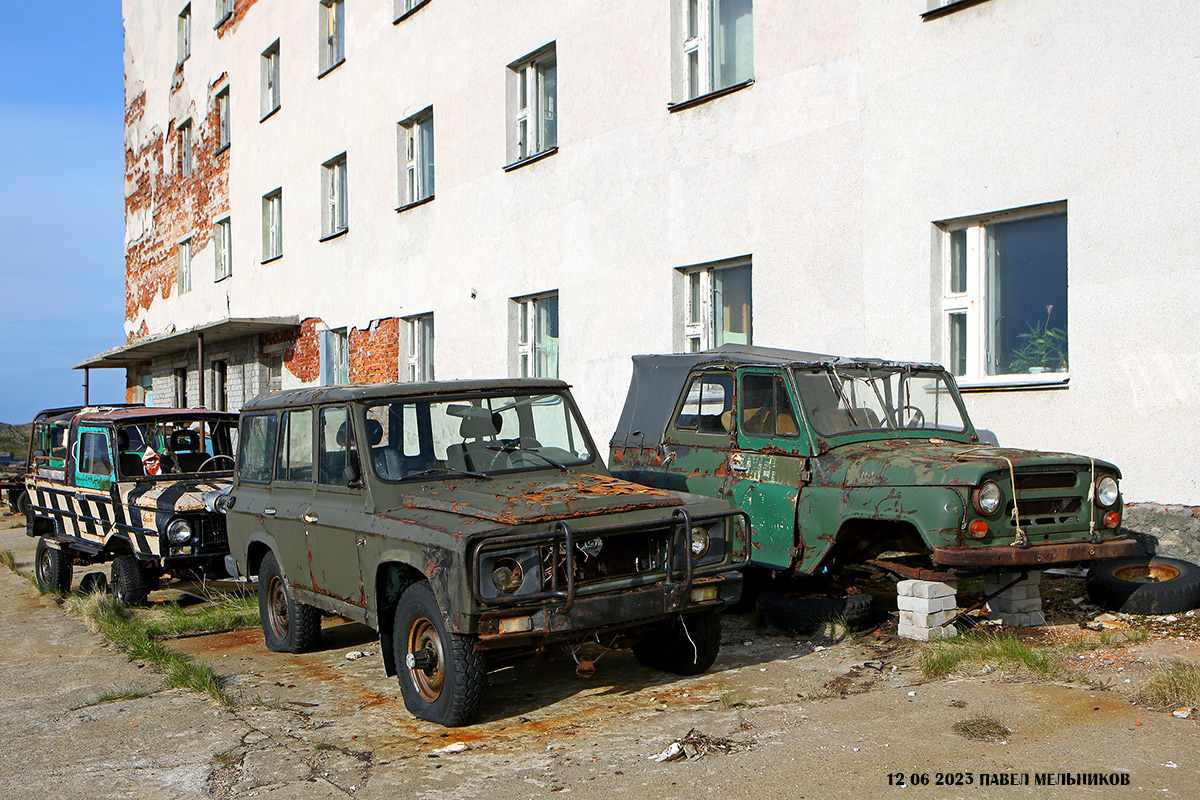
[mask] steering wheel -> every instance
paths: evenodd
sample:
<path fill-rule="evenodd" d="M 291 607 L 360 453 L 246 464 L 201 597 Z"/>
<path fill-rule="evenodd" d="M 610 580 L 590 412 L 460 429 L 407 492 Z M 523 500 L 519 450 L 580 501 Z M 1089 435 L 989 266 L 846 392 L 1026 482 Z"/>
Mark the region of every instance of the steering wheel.
<path fill-rule="evenodd" d="M 205 471 L 205 468 L 211 463 L 219 459 L 228 459 L 231 463 L 230 469 L 233 469 L 236 464 L 235 460 L 232 456 L 225 454 L 216 454 L 211 456 L 199 465 L 196 471 L 198 472 Z"/>
<path fill-rule="evenodd" d="M 923 411 L 918 407 L 911 405 L 905 405 L 897 409 L 898 414 L 903 415 L 903 412 L 908 411 L 910 419 L 903 427 L 908 428 L 919 428 L 924 427 L 925 419 Z"/>

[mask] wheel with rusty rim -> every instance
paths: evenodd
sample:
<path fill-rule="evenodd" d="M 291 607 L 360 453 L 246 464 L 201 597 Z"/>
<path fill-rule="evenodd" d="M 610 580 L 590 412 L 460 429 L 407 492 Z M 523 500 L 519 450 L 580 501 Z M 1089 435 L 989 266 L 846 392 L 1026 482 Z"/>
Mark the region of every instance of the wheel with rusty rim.
<path fill-rule="evenodd" d="M 113 597 L 119 604 L 127 606 L 140 606 L 146 603 L 150 589 L 146 573 L 138 559 L 133 554 L 122 554 L 114 557 L 112 562 L 110 584 Z"/>
<path fill-rule="evenodd" d="M 475 650 L 476 637 L 448 632 L 442 612 L 427 580 L 410 586 L 402 595 L 394 619 L 393 647 L 399 683 L 406 706 L 416 717 L 451 727 L 469 724 L 478 717 L 486 687 L 487 678 L 485 656 Z"/>
<path fill-rule="evenodd" d="M 298 653 L 311 649 L 320 639 L 320 613 L 318 608 L 296 601 L 273 553 L 267 553 L 260 565 L 258 579 L 258 590 L 260 617 L 266 645 L 271 651 Z"/>
<path fill-rule="evenodd" d="M 38 541 L 35 558 L 35 576 L 38 587 L 43 592 L 66 592 L 70 590 L 72 579 L 72 562 L 69 554 L 58 548 L 49 545 L 44 538 Z"/>
<path fill-rule="evenodd" d="M 1092 602 L 1108 610 L 1134 614 L 1155 615 L 1186 611 L 1200 606 L 1200 566 L 1180 559 L 1154 556 L 1139 556 L 1098 561 L 1089 570 L 1086 581 L 1087 595 Z"/>

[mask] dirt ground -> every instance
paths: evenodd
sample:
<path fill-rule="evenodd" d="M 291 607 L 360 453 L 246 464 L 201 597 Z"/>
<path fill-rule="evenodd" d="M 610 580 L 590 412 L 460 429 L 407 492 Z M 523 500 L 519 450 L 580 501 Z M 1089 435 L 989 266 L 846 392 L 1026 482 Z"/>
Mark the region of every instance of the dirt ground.
<path fill-rule="evenodd" d="M 441 798 L 610 797 L 825 798 L 1158 797 L 1195 798 L 1200 722 L 1134 706 L 1129 700 L 1148 664 L 1164 659 L 1200 660 L 1200 636 L 1187 626 L 1123 648 L 1102 648 L 1081 654 L 1079 670 L 1106 687 L 1037 681 L 993 665 L 973 665 L 940 680 L 925 680 L 918 666 L 923 645 L 872 632 L 834 644 L 758 628 L 749 617 L 724 616 L 722 654 L 710 673 L 684 679 L 647 669 L 624 651 L 603 655 L 592 678 L 577 677 L 571 657 L 494 672 L 481 723 L 452 731 L 414 719 L 404 708 L 395 681 L 384 676 L 375 635 L 362 626 L 326 618 L 321 649 L 301 656 L 269 653 L 258 629 L 171 640 L 170 647 L 212 663 L 238 702 L 230 709 L 196 693 L 162 688 L 162 678 L 106 644 L 74 615 L 9 570 L 0 573 L 0 741 L 9 779 L 0 784 L 0 798 Z M 25 536 L 19 517 L 0 517 L 0 549 L 13 552 L 18 569 L 31 573 L 34 542 Z M 1061 783 L 1064 775 L 1102 775 L 1117 786 L 1038 785 L 1038 780 Z M 650 759 L 679 740 L 697 757 L 660 763 Z M 1051 642 L 1081 633 L 1073 622 L 1036 633 Z M 134 699 L 103 700 L 104 694 L 147 691 Z"/>

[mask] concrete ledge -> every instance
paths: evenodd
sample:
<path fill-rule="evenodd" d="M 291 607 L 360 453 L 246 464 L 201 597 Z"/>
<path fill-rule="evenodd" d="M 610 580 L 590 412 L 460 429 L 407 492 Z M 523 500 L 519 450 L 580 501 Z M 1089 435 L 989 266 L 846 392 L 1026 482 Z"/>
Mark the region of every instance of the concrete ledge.
<path fill-rule="evenodd" d="M 1200 507 L 1178 506 L 1169 506 L 1150 503 L 1127 504 L 1124 510 L 1122 532 L 1136 538 L 1147 554 L 1178 558 L 1200 565 Z"/>

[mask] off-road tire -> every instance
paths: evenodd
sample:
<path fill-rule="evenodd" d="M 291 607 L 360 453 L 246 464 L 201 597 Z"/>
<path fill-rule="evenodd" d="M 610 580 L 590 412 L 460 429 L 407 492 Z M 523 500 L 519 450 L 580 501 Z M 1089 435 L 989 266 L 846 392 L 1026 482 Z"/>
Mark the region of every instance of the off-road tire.
<path fill-rule="evenodd" d="M 297 653 L 312 649 L 320 641 L 321 629 L 321 615 L 317 608 L 297 601 L 290 589 L 290 585 L 283 574 L 273 553 L 268 552 L 260 565 L 258 577 L 258 595 L 261 624 L 266 645 L 271 651 Z"/>
<path fill-rule="evenodd" d="M 24 516 L 27 521 L 32 519 L 32 505 L 28 491 L 22 490 L 17 499 L 15 511 Z"/>
<path fill-rule="evenodd" d="M 720 649 L 720 620 L 715 610 L 707 610 L 680 617 L 672 628 L 653 635 L 650 639 L 634 645 L 633 650 L 635 657 L 646 666 L 679 675 L 696 675 L 707 671 L 715 661 Z"/>
<path fill-rule="evenodd" d="M 72 563 L 70 555 L 64 551 L 49 545 L 43 538 L 38 541 L 35 558 L 35 576 L 39 589 L 45 593 L 57 591 L 66 592 L 70 590 L 72 579 Z"/>
<path fill-rule="evenodd" d="M 1136 556 L 1098 561 L 1089 569 L 1086 581 L 1086 588 L 1089 599 L 1107 610 L 1142 615 L 1157 615 L 1187 611 L 1200 606 L 1200 566 L 1183 560 L 1154 556 Z"/>
<path fill-rule="evenodd" d="M 127 606 L 143 606 L 147 601 L 150 589 L 145 570 L 136 556 L 128 554 L 114 556 L 111 566 L 110 586 L 113 597 L 119 604 Z"/>
<path fill-rule="evenodd" d="M 827 622 L 842 619 L 851 631 L 867 627 L 871 622 L 873 599 L 871 595 L 866 593 L 838 596 L 767 593 L 759 594 L 756 604 L 756 612 L 758 617 L 784 630 L 807 634 L 815 633 Z"/>
<path fill-rule="evenodd" d="M 476 636 L 448 633 L 443 615 L 427 580 L 410 585 L 401 596 L 395 615 L 392 641 L 398 680 L 406 707 L 414 716 L 449 727 L 466 726 L 478 718 L 487 685 L 486 657 L 475 650 Z M 435 663 L 427 668 L 410 666 L 409 655 L 434 653 Z"/>

